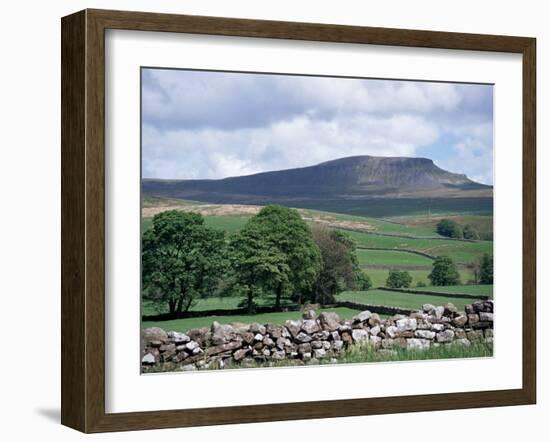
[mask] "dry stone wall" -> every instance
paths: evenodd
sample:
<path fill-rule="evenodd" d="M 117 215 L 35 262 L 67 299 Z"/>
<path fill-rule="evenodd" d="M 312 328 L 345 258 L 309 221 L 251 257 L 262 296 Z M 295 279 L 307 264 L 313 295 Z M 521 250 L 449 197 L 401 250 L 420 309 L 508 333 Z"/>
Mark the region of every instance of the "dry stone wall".
<path fill-rule="evenodd" d="M 335 312 L 324 312 L 317 316 L 314 310 L 305 310 L 301 320 L 287 320 L 284 325 L 262 324 L 221 324 L 215 321 L 211 327 L 193 329 L 186 332 L 166 331 L 157 327 L 143 329 L 141 343 L 143 372 L 208 369 L 286 362 L 293 364 L 314 363 L 321 360 L 336 362 L 343 351 L 353 345 L 370 345 L 374 351 L 392 352 L 397 349 L 414 350 L 424 350 L 433 346 L 450 345 L 468 346 L 478 342 L 492 343 L 494 305 L 491 299 L 467 305 L 464 312 L 459 312 L 454 305 L 436 306 L 429 304 L 424 305 L 422 310 L 405 315 L 397 314 L 385 320 L 376 313 L 365 311 L 359 313 L 351 319 L 341 320 Z"/>

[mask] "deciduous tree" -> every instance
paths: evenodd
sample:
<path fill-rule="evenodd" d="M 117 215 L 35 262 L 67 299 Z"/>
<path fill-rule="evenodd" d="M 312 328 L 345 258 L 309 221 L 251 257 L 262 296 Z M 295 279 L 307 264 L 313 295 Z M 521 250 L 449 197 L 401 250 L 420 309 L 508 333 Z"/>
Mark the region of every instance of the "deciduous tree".
<path fill-rule="evenodd" d="M 437 223 L 436 227 L 437 233 L 443 236 L 450 237 L 448 238 L 463 239 L 463 231 L 461 226 L 456 222 L 452 220 L 448 219 L 442 219 Z"/>
<path fill-rule="evenodd" d="M 313 286 L 309 298 L 310 302 L 325 304 L 334 302 L 334 295 L 345 290 L 367 290 L 372 284 L 369 277 L 360 269 L 357 259 L 354 242 L 347 233 L 331 229 L 318 225 L 313 228 L 313 237 L 315 242 L 319 248 L 321 255 L 321 268 Z"/>
<path fill-rule="evenodd" d="M 320 269 L 321 261 L 319 249 L 313 239 L 311 230 L 295 209 L 272 205 L 264 207 L 257 215 L 251 218 L 243 228 L 231 241 L 230 252 L 234 280 L 246 289 L 247 296 L 260 296 L 272 291 L 275 296 L 275 308 L 280 309 L 282 300 L 294 294 L 304 293 L 310 290 Z"/>
<path fill-rule="evenodd" d="M 464 226 L 463 231 L 463 237 L 466 239 L 475 240 L 479 240 L 480 236 L 478 230 L 474 227 L 469 224 Z"/>
<path fill-rule="evenodd" d="M 412 276 L 407 271 L 395 270 L 390 270 L 388 277 L 386 281 L 386 286 L 390 288 L 407 288 L 411 286 L 412 280 Z"/>
<path fill-rule="evenodd" d="M 143 299 L 159 306 L 166 305 L 171 315 L 188 311 L 196 299 L 213 295 L 217 287 L 225 267 L 224 253 L 225 249 L 224 233 L 205 226 L 203 217 L 199 214 L 176 211 L 166 211 L 154 216 L 151 228 L 144 232 L 142 242 L 142 283 Z"/>
<path fill-rule="evenodd" d="M 456 285 L 460 284 L 460 276 L 458 272 L 455 264 L 452 259 L 446 256 L 438 256 L 434 261 L 432 270 L 428 277 L 433 285 L 436 286 Z"/>
<path fill-rule="evenodd" d="M 486 253 L 481 257 L 480 265 L 479 280 L 480 284 L 493 284 L 493 256 Z"/>

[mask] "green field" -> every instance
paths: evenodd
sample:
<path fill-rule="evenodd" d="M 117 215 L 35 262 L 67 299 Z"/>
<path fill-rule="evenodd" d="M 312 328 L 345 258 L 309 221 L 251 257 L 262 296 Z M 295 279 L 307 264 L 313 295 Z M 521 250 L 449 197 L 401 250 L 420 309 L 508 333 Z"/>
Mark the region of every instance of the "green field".
<path fill-rule="evenodd" d="M 480 236 L 480 239 L 492 239 L 493 235 L 493 216 L 483 215 L 447 215 L 445 217 L 455 221 L 463 226 L 470 225 L 474 227 L 478 232 Z M 405 225 L 409 228 L 425 229 L 429 230 L 436 231 L 436 224 L 443 218 L 439 216 L 423 217 L 413 216 L 402 216 L 392 218 L 392 221 Z M 420 236 L 418 233 L 416 236 Z"/>
<path fill-rule="evenodd" d="M 378 287 L 385 286 L 386 280 L 390 269 L 378 268 L 371 268 L 367 267 L 363 269 L 371 279 L 373 287 Z M 424 270 L 407 270 L 413 279 L 411 287 L 415 287 L 419 281 L 426 285 L 430 285 L 431 283 L 428 276 L 432 269 L 426 269 Z M 459 269 L 459 273 L 462 283 L 466 283 L 471 280 L 473 276 L 470 271 L 463 269 Z M 419 290 L 425 289 L 424 287 Z"/>
<path fill-rule="evenodd" d="M 364 222 L 374 227 L 376 232 L 386 234 L 401 235 L 405 235 L 417 237 L 442 237 L 436 232 L 435 223 L 428 225 L 417 225 L 407 222 L 398 220 L 396 221 L 378 218 L 321 211 L 317 210 L 307 210 L 312 214 L 317 215 L 323 218 L 330 218 L 338 220 Z M 416 220 L 415 216 L 410 218 L 410 220 Z"/>
<path fill-rule="evenodd" d="M 244 323 L 252 323 L 256 322 L 264 324 L 268 323 L 273 324 L 282 324 L 289 319 L 300 319 L 303 312 L 297 311 L 292 312 L 285 312 L 267 313 L 252 315 L 218 316 L 209 316 L 194 318 L 190 318 L 162 321 L 142 321 L 142 328 L 155 327 L 160 327 L 166 330 L 183 332 L 194 328 L 203 327 L 208 327 L 215 321 L 227 324 L 235 322 Z M 341 307 L 343 308 L 322 309 L 317 312 L 329 311 L 336 312 L 342 318 L 350 318 L 357 314 L 357 310 L 350 309 Z"/>
<path fill-rule="evenodd" d="M 397 251 L 375 250 L 357 249 L 356 252 L 360 266 L 382 266 L 391 268 L 395 267 L 404 268 L 408 266 L 413 267 L 420 267 L 431 268 L 432 264 L 432 259 L 414 253 Z"/>
<path fill-rule="evenodd" d="M 454 294 L 452 293 L 468 294 L 477 295 L 488 296 L 492 297 L 493 293 L 493 285 L 459 285 L 457 286 L 446 286 L 434 287 L 434 286 L 418 288 L 411 288 L 411 290 L 427 291 L 445 293 Z"/>
<path fill-rule="evenodd" d="M 423 304 L 444 305 L 449 302 L 453 303 L 458 309 L 463 310 L 465 305 L 473 302 L 475 300 L 464 299 L 458 298 L 426 295 L 385 291 L 385 290 L 374 290 L 365 291 L 352 291 L 344 292 L 337 296 L 337 300 L 355 302 L 365 304 L 390 306 L 416 310 L 421 309 Z"/>
<path fill-rule="evenodd" d="M 340 199 L 306 200 L 293 199 L 287 201 L 281 200 L 279 204 L 294 207 L 319 210 L 329 212 L 377 218 L 383 218 L 403 216 L 418 216 L 425 217 L 429 214 L 436 215 L 458 214 L 463 215 L 493 215 L 493 198 L 489 197 L 480 198 L 435 198 L 431 199 L 421 198 L 376 198 L 360 200 L 348 199 Z"/>
<path fill-rule="evenodd" d="M 472 262 L 476 260 L 485 253 L 492 254 L 493 245 L 492 241 L 484 241 L 472 242 L 452 240 L 444 240 L 420 238 L 406 238 L 391 236 L 385 236 L 375 235 L 359 232 L 348 232 L 358 245 L 366 247 L 392 249 L 404 249 L 420 251 L 434 256 L 443 255 L 450 256 L 456 263 L 465 264 Z"/>
<path fill-rule="evenodd" d="M 243 298 L 237 297 L 228 297 L 217 297 L 198 299 L 192 306 L 190 310 L 193 311 L 204 311 L 221 309 L 226 310 L 235 309 L 239 308 L 239 304 Z M 167 312 L 166 308 L 159 310 L 147 305 L 142 305 L 142 315 L 154 315 Z M 274 298 L 262 297 L 255 300 L 259 306 L 270 306 L 274 304 Z M 287 305 L 285 300 L 283 298 L 282 303 L 283 306 Z"/>

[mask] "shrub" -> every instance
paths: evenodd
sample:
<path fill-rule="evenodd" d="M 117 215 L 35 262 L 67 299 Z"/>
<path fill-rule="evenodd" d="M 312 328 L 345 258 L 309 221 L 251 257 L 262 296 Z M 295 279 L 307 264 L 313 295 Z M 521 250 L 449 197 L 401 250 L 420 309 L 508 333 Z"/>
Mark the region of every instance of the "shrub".
<path fill-rule="evenodd" d="M 394 270 L 390 270 L 388 277 L 386 281 L 386 286 L 390 288 L 407 288 L 411 286 L 412 280 L 412 276 L 406 271 Z"/>
<path fill-rule="evenodd" d="M 363 291 L 368 290 L 373 287 L 372 286 L 372 281 L 368 274 L 362 271 L 360 271 L 357 276 L 357 287 L 358 289 Z"/>
<path fill-rule="evenodd" d="M 434 260 L 433 265 L 432 272 L 428 276 L 433 286 L 437 286 L 456 285 L 460 284 L 460 277 L 455 264 L 452 259 L 446 256 L 439 256 Z"/>
<path fill-rule="evenodd" d="M 437 223 L 436 229 L 439 234 L 446 237 L 458 239 L 463 239 L 463 232 L 462 228 L 459 224 L 452 220 L 448 219 L 443 219 Z"/>
<path fill-rule="evenodd" d="M 480 284 L 493 284 L 493 257 L 486 253 L 485 253 L 481 259 L 480 266 L 480 273 L 479 280 Z"/>
<path fill-rule="evenodd" d="M 466 239 L 477 240 L 481 239 L 479 233 L 476 228 L 471 225 L 466 225 L 463 229 L 463 237 Z"/>

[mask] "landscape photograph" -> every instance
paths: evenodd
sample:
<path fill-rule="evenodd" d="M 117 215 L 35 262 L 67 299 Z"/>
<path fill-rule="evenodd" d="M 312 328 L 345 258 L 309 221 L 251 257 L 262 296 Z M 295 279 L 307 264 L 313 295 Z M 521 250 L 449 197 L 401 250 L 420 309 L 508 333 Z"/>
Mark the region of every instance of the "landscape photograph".
<path fill-rule="evenodd" d="M 155 68 L 141 68 L 141 374 L 203 370 L 248 369 L 492 357 L 494 312 L 493 273 L 493 85 L 481 84 Z"/>

